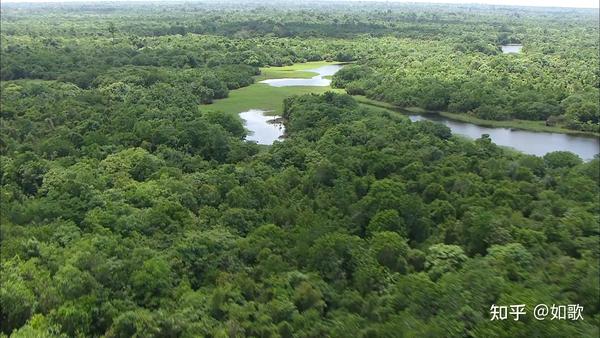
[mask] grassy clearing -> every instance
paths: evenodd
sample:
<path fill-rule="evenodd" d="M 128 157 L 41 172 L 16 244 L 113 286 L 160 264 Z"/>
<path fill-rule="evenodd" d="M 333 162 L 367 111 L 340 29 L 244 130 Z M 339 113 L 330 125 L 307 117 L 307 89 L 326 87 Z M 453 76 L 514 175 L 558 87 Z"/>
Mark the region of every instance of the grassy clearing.
<path fill-rule="evenodd" d="M 370 99 L 365 96 L 361 95 L 356 95 L 352 97 L 357 101 L 357 102 L 368 105 L 377 107 L 384 108 L 391 110 L 397 109 L 397 107 L 391 104 L 381 101 Z"/>
<path fill-rule="evenodd" d="M 230 113 L 238 113 L 252 109 L 260 109 L 269 111 L 269 115 L 281 115 L 283 106 L 283 100 L 288 97 L 295 95 L 300 95 L 310 93 L 323 93 L 328 91 L 343 92 L 342 90 L 329 87 L 305 86 L 273 87 L 267 84 L 257 82 L 267 79 L 282 78 L 310 78 L 318 74 L 306 70 L 328 65 L 337 64 L 333 62 L 318 61 L 296 64 L 291 66 L 279 67 L 269 67 L 261 68 L 261 74 L 255 78 L 257 83 L 235 90 L 229 91 L 229 97 L 221 100 L 215 100 L 212 104 L 200 106 L 204 109 L 208 109 Z"/>
<path fill-rule="evenodd" d="M 255 77 L 255 82 L 262 81 L 268 79 L 295 78 L 311 78 L 319 74 L 309 71 L 291 70 L 286 70 L 272 69 L 266 68 L 268 69 L 261 69 L 261 74 Z"/>
<path fill-rule="evenodd" d="M 383 107 L 375 106 L 368 104 L 359 102 L 360 106 L 367 109 L 372 112 L 384 111 L 388 113 L 390 117 L 397 121 L 402 120 L 408 120 L 408 116 L 398 111 Z"/>
<path fill-rule="evenodd" d="M 283 100 L 288 97 L 295 95 L 300 95 L 310 93 L 323 93 L 327 91 L 340 91 L 327 87 L 302 86 L 286 87 L 273 87 L 266 84 L 257 83 L 250 86 L 231 91 L 228 98 L 217 100 L 212 104 L 202 106 L 203 108 L 232 113 L 239 113 L 251 109 L 261 109 L 269 111 L 269 115 L 278 115 L 282 113 L 283 104 Z"/>
<path fill-rule="evenodd" d="M 313 69 L 320 67 L 329 65 L 338 64 L 335 62 L 318 61 L 314 62 L 299 63 L 290 66 L 278 67 L 264 67 L 260 68 L 261 72 L 261 75 L 259 75 L 255 78 L 257 82 L 268 79 L 291 78 L 311 78 L 319 74 L 308 70 Z"/>

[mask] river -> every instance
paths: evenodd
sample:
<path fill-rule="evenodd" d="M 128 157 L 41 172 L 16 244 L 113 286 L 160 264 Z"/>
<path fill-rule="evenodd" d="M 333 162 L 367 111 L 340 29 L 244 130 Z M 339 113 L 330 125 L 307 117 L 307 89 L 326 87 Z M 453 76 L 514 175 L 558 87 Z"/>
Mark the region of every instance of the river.
<path fill-rule="evenodd" d="M 600 141 L 595 137 L 591 137 L 559 133 L 541 132 L 534 132 L 530 131 L 506 128 L 486 127 L 475 125 L 470 123 L 462 122 L 431 114 L 425 115 L 407 114 L 411 121 L 429 120 L 441 123 L 449 127 L 454 134 L 462 135 L 472 139 L 480 138 L 482 134 L 488 134 L 495 144 L 508 147 L 513 148 L 527 154 L 542 156 L 549 152 L 558 151 L 569 151 L 574 153 L 585 160 L 591 160 L 594 156 L 600 152 Z"/>
<path fill-rule="evenodd" d="M 488 134 L 495 144 L 512 148 L 527 154 L 542 156 L 549 152 L 558 151 L 569 151 L 574 153 L 585 160 L 589 160 L 600 152 L 600 142 L 598 138 L 578 135 L 569 135 L 560 133 L 538 132 L 506 128 L 484 127 L 469 123 L 452 120 L 438 115 L 417 115 L 408 113 L 408 117 L 413 121 L 428 120 L 442 123 L 449 127 L 453 133 L 473 139 L 480 138 L 482 134 Z M 264 111 L 257 109 L 252 109 L 240 114 L 246 123 L 246 128 L 252 132 L 247 139 L 255 141 L 261 144 L 271 144 L 282 137 L 285 131 L 282 123 L 272 123 L 279 116 L 265 116 Z M 295 86 L 329 86 L 331 81 L 325 77 L 335 74 L 344 65 L 329 65 L 309 70 L 318 74 L 314 77 L 305 79 L 296 78 L 273 79 L 260 81 L 274 87 Z"/>

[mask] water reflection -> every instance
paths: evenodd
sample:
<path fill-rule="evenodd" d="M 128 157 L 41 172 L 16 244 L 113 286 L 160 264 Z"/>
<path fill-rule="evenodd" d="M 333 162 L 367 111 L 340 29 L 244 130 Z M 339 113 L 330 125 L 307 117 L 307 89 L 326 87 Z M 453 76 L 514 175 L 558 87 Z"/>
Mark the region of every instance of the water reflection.
<path fill-rule="evenodd" d="M 560 133 L 536 132 L 506 128 L 491 128 L 447 119 L 443 117 L 432 115 L 415 115 L 413 114 L 408 117 L 413 121 L 430 120 L 442 123 L 449 127 L 453 133 L 465 136 L 472 139 L 480 138 L 482 134 L 489 134 L 493 142 L 498 145 L 510 147 L 518 150 L 527 154 L 542 156 L 549 152 L 558 151 L 569 151 L 576 154 L 585 160 L 591 160 L 596 154 L 600 153 L 600 142 L 598 138 L 592 137 L 569 135 Z"/>
<path fill-rule="evenodd" d="M 421 115 L 409 114 L 411 121 L 430 120 L 442 123 L 449 127 L 453 133 L 473 139 L 480 138 L 482 134 L 488 134 L 494 143 L 513 148 L 527 154 L 542 156 L 549 152 L 558 151 L 571 151 L 585 160 L 591 160 L 596 154 L 600 153 L 600 143 L 598 138 L 563 134 L 559 133 L 536 132 L 506 128 L 493 128 L 480 126 L 473 124 L 451 120 L 437 115 Z M 282 123 L 271 123 L 277 116 L 265 116 L 263 110 L 253 109 L 239 114 L 246 122 L 246 128 L 250 130 L 252 134 L 247 137 L 248 140 L 255 141 L 260 144 L 271 144 L 283 135 L 285 130 Z M 310 70 L 319 74 L 309 79 L 289 78 L 260 81 L 276 87 L 293 86 L 330 86 L 330 80 L 323 77 L 334 75 L 343 65 L 329 65 Z M 521 51 L 522 45 L 502 45 L 504 53 L 517 53 Z"/>
<path fill-rule="evenodd" d="M 247 111 L 246 111 L 239 114 L 241 118 L 245 121 L 245 126 L 250 132 L 246 139 L 249 141 L 254 141 L 260 144 L 269 145 L 283 136 L 285 129 L 283 123 L 279 122 L 279 116 L 269 116 L 265 115 L 266 110 L 252 109 Z"/>
<path fill-rule="evenodd" d="M 319 74 L 311 78 L 293 78 L 271 79 L 260 81 L 260 83 L 265 83 L 275 87 L 298 86 L 321 86 L 319 87 L 329 86 L 332 80 L 323 77 L 334 75 L 337 71 L 343 67 L 343 65 L 327 65 L 313 69 L 309 69 L 306 71 L 314 72 Z"/>
<path fill-rule="evenodd" d="M 523 46 L 519 44 L 510 44 L 508 45 L 502 45 L 501 48 L 503 53 L 505 54 L 516 53 L 520 53 Z"/>

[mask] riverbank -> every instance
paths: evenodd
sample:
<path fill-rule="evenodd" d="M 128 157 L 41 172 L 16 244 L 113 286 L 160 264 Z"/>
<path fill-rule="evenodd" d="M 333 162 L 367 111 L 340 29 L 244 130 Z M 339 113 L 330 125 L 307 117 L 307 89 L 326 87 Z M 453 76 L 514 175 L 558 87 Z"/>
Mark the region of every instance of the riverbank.
<path fill-rule="evenodd" d="M 455 121 L 469 123 L 480 126 L 495 128 L 504 128 L 524 130 L 536 132 L 545 132 L 594 137 L 599 137 L 600 133 L 573 130 L 560 127 L 546 126 L 544 121 L 513 120 L 505 121 L 484 120 L 470 115 L 446 112 L 442 111 L 430 111 L 417 107 L 399 107 L 388 103 L 367 98 L 363 96 L 358 95 L 353 97 L 360 103 L 393 110 L 399 110 L 407 113 L 420 114 L 427 114 L 438 115 Z"/>

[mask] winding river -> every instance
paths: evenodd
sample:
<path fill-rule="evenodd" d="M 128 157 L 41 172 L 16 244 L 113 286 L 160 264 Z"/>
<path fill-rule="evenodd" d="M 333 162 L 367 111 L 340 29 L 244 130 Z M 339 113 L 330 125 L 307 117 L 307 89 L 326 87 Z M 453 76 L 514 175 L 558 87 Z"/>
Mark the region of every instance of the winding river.
<path fill-rule="evenodd" d="M 411 121 L 429 120 L 442 123 L 449 127 L 453 133 L 473 139 L 479 138 L 484 134 L 488 134 L 495 144 L 512 148 L 527 154 L 541 156 L 554 151 L 571 151 L 585 160 L 591 160 L 596 154 L 600 153 L 600 141 L 597 137 L 593 137 L 546 132 L 537 132 L 505 128 L 485 127 L 473 124 L 453 120 L 437 115 L 418 115 L 407 113 Z M 262 144 L 271 144 L 276 140 L 281 138 L 285 131 L 283 125 L 277 121 L 278 116 L 266 116 L 264 111 L 257 109 L 252 109 L 239 114 L 245 120 L 246 126 L 251 132 L 247 139 Z M 307 70 L 318 74 L 314 77 L 305 79 L 297 78 L 272 79 L 260 81 L 274 87 L 297 86 L 329 86 L 331 81 L 325 77 L 335 74 L 344 65 L 326 65 L 318 68 Z M 519 49 L 505 52 L 518 52 Z"/>
<path fill-rule="evenodd" d="M 412 121 L 429 120 L 442 123 L 450 128 L 452 133 L 464 136 L 473 139 L 480 138 L 482 134 L 488 134 L 495 144 L 508 147 L 513 148 L 527 154 L 542 156 L 549 152 L 558 151 L 569 151 L 574 153 L 585 160 L 591 160 L 594 156 L 600 152 L 600 142 L 598 138 L 592 137 L 545 132 L 536 132 L 506 128 L 486 127 L 476 125 L 469 123 L 453 120 L 436 115 L 423 115 L 407 114 Z"/>

